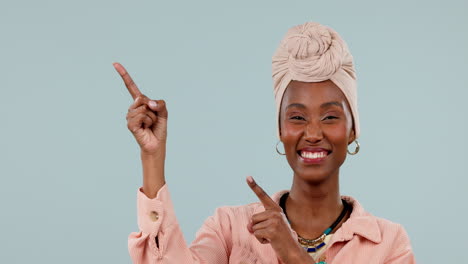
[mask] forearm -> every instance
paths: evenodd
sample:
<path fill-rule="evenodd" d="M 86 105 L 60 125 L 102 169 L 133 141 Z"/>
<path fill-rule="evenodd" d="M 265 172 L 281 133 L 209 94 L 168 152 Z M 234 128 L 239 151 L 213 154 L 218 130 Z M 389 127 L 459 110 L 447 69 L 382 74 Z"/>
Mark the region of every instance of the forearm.
<path fill-rule="evenodd" d="M 143 190 L 145 194 L 151 199 L 155 197 L 157 193 L 160 189 L 165 183 L 165 178 L 164 171 L 165 163 L 166 147 L 167 146 L 163 145 L 158 152 L 151 154 L 144 153 L 142 150 L 141 156 L 143 171 Z"/>

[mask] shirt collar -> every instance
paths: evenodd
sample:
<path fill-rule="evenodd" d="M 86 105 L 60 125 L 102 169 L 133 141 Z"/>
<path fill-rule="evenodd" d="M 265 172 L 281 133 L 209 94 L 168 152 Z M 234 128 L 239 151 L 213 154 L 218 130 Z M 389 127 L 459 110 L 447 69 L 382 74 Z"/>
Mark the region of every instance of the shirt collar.
<path fill-rule="evenodd" d="M 352 206 L 353 210 L 350 216 L 334 234 L 333 237 L 333 241 L 348 241 L 352 239 L 354 235 L 358 235 L 371 241 L 375 243 L 381 243 L 382 238 L 379 226 L 376 217 L 372 215 L 366 211 L 364 209 L 356 199 L 350 196 L 344 196 L 343 194 L 342 198 L 346 201 Z M 280 197 L 290 190 L 280 190 L 271 196 L 272 200 L 279 204 Z M 256 213 L 262 212 L 264 209 L 263 205 L 259 202 L 259 206 L 253 211 Z M 295 231 L 291 229 L 293 234 L 297 239 L 297 235 Z"/>

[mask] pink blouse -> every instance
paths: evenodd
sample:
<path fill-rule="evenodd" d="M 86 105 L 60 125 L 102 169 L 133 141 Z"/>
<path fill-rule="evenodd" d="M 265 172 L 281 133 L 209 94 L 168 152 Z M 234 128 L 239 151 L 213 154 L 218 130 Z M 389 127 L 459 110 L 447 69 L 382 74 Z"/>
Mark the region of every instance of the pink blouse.
<path fill-rule="evenodd" d="M 223 206 L 216 209 L 214 215 L 208 217 L 196 234 L 194 241 L 189 246 L 186 242 L 175 215 L 167 184 L 158 191 L 156 198 L 150 199 L 143 193 L 140 187 L 137 192 L 137 204 L 139 232 L 132 232 L 128 238 L 128 245 L 129 253 L 134 263 L 145 264 L 149 263 L 180 264 L 193 264 L 197 263 L 216 264 L 266 264 L 281 263 L 270 244 L 262 244 L 247 230 L 247 225 L 254 214 L 264 211 L 263 205 L 259 202 L 238 206 Z M 374 264 L 413 264 L 415 260 L 408 235 L 401 225 L 372 215 L 365 211 L 355 198 L 347 196 L 341 196 L 352 205 L 353 209 L 351 216 L 334 234 L 325 252 L 327 263 L 340 264 L 361 264 L 365 263 Z M 279 197 L 289 190 L 282 190 L 271 196 L 274 201 L 279 203 Z M 291 229 L 291 234 L 297 239 L 297 233 Z"/>

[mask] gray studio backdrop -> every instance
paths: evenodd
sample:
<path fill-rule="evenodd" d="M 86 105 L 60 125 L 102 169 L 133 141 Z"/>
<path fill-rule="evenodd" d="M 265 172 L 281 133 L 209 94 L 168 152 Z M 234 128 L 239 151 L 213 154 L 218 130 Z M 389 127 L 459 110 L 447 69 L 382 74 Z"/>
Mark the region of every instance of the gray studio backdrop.
<path fill-rule="evenodd" d="M 403 224 L 409 233 L 419 263 L 468 263 L 466 190 L 468 183 L 465 166 L 467 158 L 468 21 L 466 1 L 288 1 L 0 1 L 0 71 L 1 77 L 0 114 L 0 206 L 1 210 L 0 263 L 131 263 L 127 248 L 127 235 L 138 230 L 136 215 L 136 194 L 143 181 L 138 147 L 126 126 L 125 116 L 132 99 L 111 64 L 116 60 L 126 66 L 143 92 L 155 99 L 165 99 L 169 110 L 168 148 L 166 175 L 178 218 L 188 242 L 192 241 L 202 223 L 218 206 L 243 204 L 258 201 L 245 182 L 245 176 L 252 175 L 270 194 L 290 187 L 292 173 L 284 157 L 277 154 L 271 74 L 271 56 L 288 28 L 309 21 L 316 21 L 335 28 L 347 42 L 354 56 L 359 80 L 359 107 L 362 125 L 361 152 L 347 160 L 341 172 L 341 193 L 355 196 L 371 213 Z"/>

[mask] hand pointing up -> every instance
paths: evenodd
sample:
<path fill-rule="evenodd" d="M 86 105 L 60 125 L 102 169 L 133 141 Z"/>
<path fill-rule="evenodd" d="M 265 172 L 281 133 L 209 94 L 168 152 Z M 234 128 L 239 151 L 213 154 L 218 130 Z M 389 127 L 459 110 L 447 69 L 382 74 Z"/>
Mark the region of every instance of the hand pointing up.
<path fill-rule="evenodd" d="M 137 86 L 124 67 L 118 63 L 113 63 L 114 67 L 122 78 L 129 92 L 134 100 L 133 104 L 129 107 L 128 112 L 126 117 L 127 121 L 127 128 L 131 131 L 143 152 L 149 154 L 154 154 L 160 149 L 162 144 L 165 144 L 167 137 L 167 124 L 168 114 L 164 100 L 152 100 L 140 92 Z"/>

